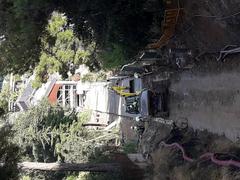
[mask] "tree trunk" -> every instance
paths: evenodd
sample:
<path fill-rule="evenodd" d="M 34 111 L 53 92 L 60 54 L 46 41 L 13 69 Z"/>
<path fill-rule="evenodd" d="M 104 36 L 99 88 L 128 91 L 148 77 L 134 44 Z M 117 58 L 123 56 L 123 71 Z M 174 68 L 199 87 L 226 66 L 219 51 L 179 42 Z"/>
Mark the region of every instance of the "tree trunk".
<path fill-rule="evenodd" d="M 20 169 L 24 171 L 29 170 L 52 171 L 79 171 L 98 172 L 115 172 L 120 171 L 120 165 L 116 163 L 84 163 L 80 164 L 68 163 L 48 163 L 30 162 L 25 162 L 21 163 L 18 163 L 19 170 Z"/>

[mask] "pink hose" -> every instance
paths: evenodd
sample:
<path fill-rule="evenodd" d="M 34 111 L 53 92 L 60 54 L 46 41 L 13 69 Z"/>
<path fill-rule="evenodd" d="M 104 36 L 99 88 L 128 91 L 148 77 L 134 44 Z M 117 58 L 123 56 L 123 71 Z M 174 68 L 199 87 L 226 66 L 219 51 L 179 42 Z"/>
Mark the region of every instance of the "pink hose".
<path fill-rule="evenodd" d="M 232 159 L 228 160 L 219 160 L 215 157 L 215 153 L 211 153 L 207 152 L 209 153 L 203 153 L 205 154 L 201 155 L 199 159 L 201 160 L 202 159 L 209 159 L 214 163 L 221 166 L 234 166 L 240 168 L 240 163 L 239 161 L 231 160 Z M 197 161 L 187 156 L 183 147 L 183 146 L 177 143 L 167 144 L 165 142 L 161 142 L 161 145 L 165 146 L 163 147 L 173 148 L 177 148 L 181 150 L 183 159 L 189 162 L 192 162 Z"/>
<path fill-rule="evenodd" d="M 214 153 L 207 153 L 203 154 L 201 157 L 200 155 L 200 159 L 206 159 L 204 158 L 211 159 L 212 162 L 218 165 L 223 166 L 232 166 L 239 167 L 240 169 L 240 163 L 239 161 L 231 160 L 232 159 L 228 160 L 219 160 L 216 158 Z"/>
<path fill-rule="evenodd" d="M 176 148 L 180 149 L 183 155 L 183 159 L 189 162 L 193 162 L 194 160 L 186 155 L 184 148 L 179 144 L 178 143 L 168 144 L 164 143 L 166 142 L 162 142 L 161 144 L 166 147 L 172 148 Z"/>

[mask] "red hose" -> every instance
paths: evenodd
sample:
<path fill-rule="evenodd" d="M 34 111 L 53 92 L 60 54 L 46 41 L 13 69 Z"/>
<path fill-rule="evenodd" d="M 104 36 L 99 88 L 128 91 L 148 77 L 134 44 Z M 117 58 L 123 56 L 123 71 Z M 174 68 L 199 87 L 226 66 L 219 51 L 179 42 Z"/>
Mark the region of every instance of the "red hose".
<path fill-rule="evenodd" d="M 199 157 L 199 160 L 204 159 L 210 159 L 213 163 L 218 165 L 221 166 L 232 166 L 240 168 L 240 161 L 236 161 L 231 159 L 229 160 L 219 160 L 215 157 L 215 153 L 213 153 L 207 152 L 209 153 L 205 153 Z M 165 142 L 161 142 L 161 145 L 165 146 L 163 147 L 175 148 L 179 148 L 177 149 L 181 150 L 183 159 L 189 162 L 192 162 L 197 161 L 187 156 L 185 151 L 182 145 L 178 144 L 179 143 L 166 144 Z"/>

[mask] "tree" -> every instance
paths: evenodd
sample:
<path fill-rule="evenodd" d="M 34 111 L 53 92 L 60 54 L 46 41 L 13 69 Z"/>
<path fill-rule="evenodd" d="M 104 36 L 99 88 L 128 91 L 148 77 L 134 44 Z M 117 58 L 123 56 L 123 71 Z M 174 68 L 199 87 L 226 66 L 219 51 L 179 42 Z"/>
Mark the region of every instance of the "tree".
<path fill-rule="evenodd" d="M 3 84 L 2 91 L 1 89 L 0 96 L 0 107 L 1 111 L 0 116 L 1 116 L 7 113 L 8 111 L 8 102 L 10 98 L 9 97 L 10 93 L 9 84 Z"/>
<path fill-rule="evenodd" d="M 65 112 L 62 108 L 49 105 L 45 100 L 38 105 L 19 115 L 16 120 L 14 120 L 13 130 L 15 131 L 15 135 L 13 141 L 18 144 L 22 151 L 22 161 L 29 161 L 49 163 L 58 161 L 57 165 L 65 163 L 70 163 L 65 166 L 74 167 L 70 164 L 80 163 L 80 168 L 87 167 L 93 167 L 94 164 L 96 168 L 100 168 L 97 163 L 101 163 L 103 162 L 108 164 L 111 170 L 111 163 L 109 153 L 110 151 L 104 149 L 104 147 L 111 144 L 119 135 L 118 131 L 113 131 L 89 130 L 81 125 L 90 119 L 91 111 L 82 112 L 77 116 L 73 111 Z M 34 178 L 37 175 L 46 177 L 48 179 L 56 175 L 54 175 L 39 173 L 41 174 L 33 174 Z M 42 164 L 46 167 L 49 167 L 48 164 Z M 19 163 L 19 167 L 25 164 Z M 96 169 L 93 171 L 100 171 Z M 58 170 L 57 174 L 60 175 Z M 90 164 L 84 164 L 91 162 Z"/>
<path fill-rule="evenodd" d="M 20 157 L 20 152 L 18 146 L 17 146 L 11 142 L 11 140 L 13 137 L 13 132 L 12 132 L 10 127 L 6 125 L 5 125 L 0 128 L 0 160 L 1 164 L 0 169 L 0 179 L 16 179 L 18 176 L 18 168 L 17 163 Z"/>
<path fill-rule="evenodd" d="M 73 29 L 74 24 L 69 24 L 67 17 L 62 13 L 57 12 L 53 12 L 47 26 L 45 35 L 41 38 L 42 46 L 42 50 L 40 54 L 40 61 L 35 70 L 36 75 L 34 83 L 34 87 L 39 87 L 42 83 L 47 81 L 49 75 L 58 72 L 63 75 L 66 79 L 68 71 L 74 72 L 75 67 L 83 63 L 87 63 L 91 48 L 89 47 L 86 48 L 80 39 L 75 36 Z"/>
<path fill-rule="evenodd" d="M 58 107 L 53 107 L 46 103 L 42 102 L 42 103 L 26 112 L 20 115 L 15 121 L 13 128 L 16 132 L 15 138 L 15 142 L 23 149 L 24 153 L 23 153 L 27 159 L 32 159 L 39 162 L 53 162 L 58 161 L 63 162 L 72 162 L 77 163 L 88 162 L 89 158 L 94 157 L 100 158 L 99 154 L 99 149 L 104 145 L 105 145 L 112 140 L 118 137 L 118 131 L 111 132 L 99 131 L 94 131 L 86 129 L 81 125 L 85 122 L 89 120 L 90 113 L 81 113 L 81 115 L 78 119 L 74 112 L 67 114 L 62 108 Z M 97 156 L 94 155 L 98 152 Z M 104 155 L 104 151 L 102 154 Z"/>
<path fill-rule="evenodd" d="M 47 69 L 43 59 L 47 59 L 51 61 L 51 72 L 57 69 L 68 69 L 68 66 L 61 66 L 61 63 L 57 63 L 54 56 L 46 52 L 46 48 L 43 44 L 43 41 L 49 44 L 49 40 L 55 42 L 54 38 L 56 34 L 46 36 L 51 38 L 44 38 L 49 32 L 47 28 L 49 15 L 55 10 L 59 10 L 67 15 L 75 26 L 71 27 L 65 27 L 67 33 L 60 32 L 64 37 L 68 33 L 67 37 L 71 37 L 73 31 L 75 37 L 81 37 L 81 42 L 88 45 L 94 43 L 91 59 L 87 63 L 93 70 L 95 66 L 99 68 L 99 63 L 98 55 L 103 50 L 108 52 L 109 48 L 114 44 L 122 48 L 124 52 L 124 58 L 127 59 L 135 54 L 138 49 L 145 46 L 148 35 L 149 28 L 152 23 L 152 15 L 144 10 L 145 0 L 95 0 L 87 1 L 71 0 L 67 1 L 49 0 L 0 0 L 0 36 L 4 35 L 5 39 L 0 45 L 0 62 L 1 74 L 6 74 L 11 72 L 18 73 L 23 73 L 27 71 L 33 71 L 41 59 L 42 61 L 39 70 L 39 77 L 38 81 L 44 80 Z M 74 56 L 71 47 L 70 50 L 64 53 L 64 58 L 62 52 L 56 53 L 63 59 Z M 50 43 L 52 48 L 54 45 Z M 43 48 L 45 53 L 43 55 Z"/>
<path fill-rule="evenodd" d="M 43 32 L 43 28 L 47 22 L 47 18 L 53 6 L 51 5 L 50 1 L 44 0 L 38 0 L 34 1 L 26 0 L 0 0 L 0 17 L 1 15 L 0 24 L 0 36 L 4 34 L 5 40 L 0 45 L 0 55 L 1 53 L 0 62 L 1 74 L 7 74 L 11 72 L 18 73 L 23 73 L 34 67 L 39 60 L 40 44 L 39 38 Z"/>

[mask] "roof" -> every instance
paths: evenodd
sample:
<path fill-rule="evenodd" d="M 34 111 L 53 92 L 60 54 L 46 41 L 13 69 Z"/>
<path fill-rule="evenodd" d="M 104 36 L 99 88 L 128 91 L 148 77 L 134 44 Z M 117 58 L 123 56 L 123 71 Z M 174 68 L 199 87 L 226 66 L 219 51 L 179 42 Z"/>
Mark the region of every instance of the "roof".
<path fill-rule="evenodd" d="M 31 81 L 29 81 L 21 96 L 17 99 L 16 103 L 22 111 L 26 110 L 33 105 L 31 101 L 38 101 L 34 95 L 37 94 L 37 96 L 41 96 L 42 98 L 42 95 L 46 97 L 48 96 L 57 80 L 56 78 L 53 78 L 51 81 L 43 85 L 41 88 L 37 89 L 33 88 L 32 85 Z M 42 91 L 43 93 L 43 94 L 36 92 L 38 91 Z"/>
<path fill-rule="evenodd" d="M 23 92 L 21 96 L 17 99 L 17 103 L 20 109 L 23 110 L 27 110 L 28 107 L 30 107 L 30 100 L 31 96 L 34 92 L 35 89 L 32 86 L 31 82 L 29 82 Z"/>

